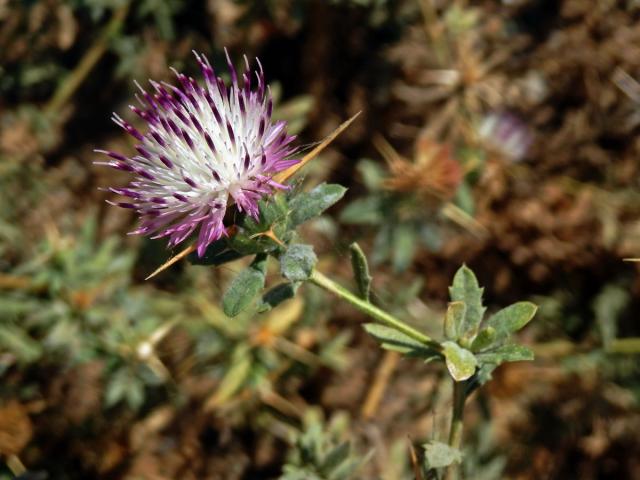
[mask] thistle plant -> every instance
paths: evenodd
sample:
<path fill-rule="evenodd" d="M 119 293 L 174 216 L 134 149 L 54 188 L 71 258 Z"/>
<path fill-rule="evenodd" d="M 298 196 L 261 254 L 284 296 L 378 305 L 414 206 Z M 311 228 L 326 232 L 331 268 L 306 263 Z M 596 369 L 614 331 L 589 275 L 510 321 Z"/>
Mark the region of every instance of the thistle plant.
<path fill-rule="evenodd" d="M 286 123 L 271 123 L 272 105 L 261 68 L 257 72 L 257 89 L 252 91 L 248 61 L 241 82 L 230 60 L 231 84 L 228 88 L 203 56 L 195 55 L 204 75 L 206 87 L 202 87 L 194 80 L 176 72 L 181 88 L 151 82 L 156 92 L 153 97 L 142 89 L 146 109 L 131 108 L 149 125 L 144 134 L 116 115 L 114 120 L 140 142 L 136 147 L 138 155 L 132 157 L 104 151 L 111 159 L 107 164 L 115 168 L 132 172 L 135 179 L 125 188 L 112 188 L 111 192 L 129 197 L 130 201 L 113 203 L 138 211 L 143 223 L 134 233 L 168 237 L 170 247 L 192 238 L 193 244 L 176 258 L 187 256 L 194 265 L 217 266 L 246 257 L 251 257 L 250 263 L 232 280 L 222 299 L 223 312 L 231 318 L 244 312 L 263 313 L 294 297 L 304 283 L 310 283 L 336 296 L 372 319 L 363 327 L 384 348 L 424 362 L 443 362 L 453 382 L 451 424 L 447 442 L 432 441 L 425 445 L 421 469 L 428 478 L 439 478 L 444 468 L 448 479 L 454 479 L 462 456 L 463 413 L 466 400 L 472 392 L 491 378 L 492 371 L 501 363 L 533 359 L 530 349 L 511 342 L 511 335 L 527 324 L 535 314 L 536 307 L 528 302 L 516 303 L 486 318 L 482 299 L 483 291 L 472 271 L 464 265 L 459 269 L 450 288 L 451 301 L 443 318 L 444 331 L 441 339 L 434 338 L 375 304 L 370 294 L 372 280 L 366 256 L 358 245 L 351 245 L 351 253 L 356 293 L 320 272 L 313 246 L 304 242 L 299 232 L 304 223 L 320 215 L 342 198 L 347 190 L 340 185 L 323 183 L 305 192 L 299 185 L 285 184 L 291 176 L 349 124 L 344 124 L 330 137 L 301 159 L 290 158 L 298 152 L 291 144 L 294 138 L 286 133 Z M 266 289 L 268 266 L 277 262 L 282 281 Z M 235 215 L 225 215 L 233 209 Z"/>
<path fill-rule="evenodd" d="M 112 159 L 105 165 L 135 174 L 135 179 L 125 188 L 109 188 L 113 192 L 131 200 L 113 203 L 119 207 L 135 209 L 142 219 L 142 225 L 131 233 L 169 237 L 169 246 L 176 246 L 198 229 L 197 252 L 201 257 L 207 246 L 227 233 L 223 220 L 228 206 L 235 201 L 238 212 L 245 212 L 255 219 L 259 217 L 257 200 L 276 189 L 287 188 L 273 179 L 273 175 L 295 164 L 298 160 L 290 158 L 297 150 L 289 146 L 296 136 L 287 135 L 285 121 L 271 122 L 273 105 L 260 64 L 258 71 L 252 72 L 245 56 L 246 68 L 240 85 L 237 71 L 227 56 L 232 82 L 228 88 L 221 77 L 217 76 L 206 57 L 195 54 L 205 80 L 204 88 L 192 78 L 175 71 L 180 87 L 150 81 L 155 91 L 153 96 L 141 88 L 140 108 L 131 105 L 130 109 L 146 122 L 148 129 L 145 135 L 115 113 L 112 120 L 139 142 L 135 147 L 138 154 L 130 157 L 112 151 L 96 150 Z M 251 78 L 255 73 L 257 88 L 252 91 Z"/>

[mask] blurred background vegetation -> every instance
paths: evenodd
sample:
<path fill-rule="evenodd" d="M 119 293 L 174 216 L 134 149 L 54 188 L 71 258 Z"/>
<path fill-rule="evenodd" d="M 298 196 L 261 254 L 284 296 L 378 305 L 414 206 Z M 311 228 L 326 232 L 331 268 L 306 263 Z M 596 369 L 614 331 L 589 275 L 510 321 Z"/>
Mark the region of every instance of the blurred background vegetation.
<path fill-rule="evenodd" d="M 109 119 L 112 111 L 123 113 L 135 94 L 134 80 L 172 80 L 170 66 L 197 76 L 194 48 L 222 67 L 225 45 L 238 62 L 243 54 L 260 57 L 277 100 L 276 116 L 289 120 L 304 146 L 319 140 L 360 109 L 361 118 L 306 170 L 306 184 L 329 180 L 350 187 L 345 202 L 304 228 L 320 256 L 323 270 L 348 279 L 348 245 L 356 239 L 373 259 L 375 301 L 429 331 L 439 331 L 451 276 L 463 261 L 472 267 L 485 287 L 486 303 L 494 308 L 528 298 L 542 307 L 520 339 L 536 351 L 536 362 L 501 366 L 491 384 L 470 400 L 464 470 L 472 479 L 640 478 L 640 323 L 640 283 L 637 265 L 622 258 L 640 256 L 640 3 L 634 0 L 262 0 L 0 0 L 0 478 L 49 479 L 413 479 L 412 452 L 446 426 L 451 392 L 438 369 L 382 352 L 361 329 L 362 316 L 310 287 L 277 308 L 228 320 L 218 306 L 221 294 L 241 265 L 210 269 L 180 263 L 149 282 L 143 279 L 170 255 L 162 242 L 126 236 L 136 222 L 132 215 L 104 204 L 109 194 L 97 188 L 125 184 L 126 176 L 93 165 L 95 147 L 131 152 L 129 140 Z"/>

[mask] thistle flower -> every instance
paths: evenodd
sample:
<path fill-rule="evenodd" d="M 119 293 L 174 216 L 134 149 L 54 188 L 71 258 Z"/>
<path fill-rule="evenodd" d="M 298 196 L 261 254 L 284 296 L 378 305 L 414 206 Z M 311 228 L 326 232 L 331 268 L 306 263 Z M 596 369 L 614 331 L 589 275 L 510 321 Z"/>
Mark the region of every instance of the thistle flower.
<path fill-rule="evenodd" d="M 141 225 L 130 234 L 150 235 L 154 238 L 169 237 L 169 248 L 179 244 L 199 228 L 196 244 L 198 255 L 202 256 L 209 244 L 227 234 L 223 221 L 227 208 L 235 203 L 237 209 L 255 218 L 259 216 L 258 201 L 265 196 L 287 187 L 273 180 L 272 176 L 299 161 L 291 158 L 298 150 L 290 145 L 296 136 L 287 134 L 285 121 L 272 122 L 272 101 L 270 91 L 265 85 L 263 69 L 259 61 L 257 70 L 251 71 L 248 60 L 244 56 L 246 68 L 240 81 L 227 52 L 227 60 L 232 82 L 228 87 L 214 71 L 207 58 L 194 52 L 205 80 L 205 88 L 192 78 L 173 70 L 179 82 L 179 87 L 149 80 L 156 93 L 150 94 L 137 84 L 142 98 L 136 95 L 141 108 L 131 105 L 130 109 L 146 123 L 147 130 L 144 134 L 115 113 L 112 120 L 139 142 L 135 147 L 138 155 L 128 156 L 113 151 L 95 150 L 110 157 L 109 162 L 95 162 L 134 174 L 134 178 L 126 188 L 108 188 L 111 192 L 126 197 L 128 201 L 108 202 L 113 205 L 136 210 L 141 218 Z M 252 90 L 251 75 L 256 77 L 257 86 Z"/>
<path fill-rule="evenodd" d="M 533 141 L 533 136 L 527 124 L 519 117 L 511 113 L 502 111 L 500 112 L 492 112 L 484 117 L 481 122 L 478 129 L 478 133 L 481 139 L 486 143 L 489 148 L 495 150 L 507 159 L 516 162 L 522 160 L 526 155 Z"/>

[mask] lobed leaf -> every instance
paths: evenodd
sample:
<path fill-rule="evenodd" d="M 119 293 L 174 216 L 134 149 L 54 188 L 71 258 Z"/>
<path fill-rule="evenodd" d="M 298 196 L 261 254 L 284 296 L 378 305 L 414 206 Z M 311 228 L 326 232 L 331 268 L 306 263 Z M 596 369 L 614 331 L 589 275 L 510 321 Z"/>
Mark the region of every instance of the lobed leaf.
<path fill-rule="evenodd" d="M 454 277 L 453 283 L 449 290 L 452 301 L 460 301 L 466 304 L 465 320 L 459 335 L 473 338 L 476 334 L 486 309 L 482 304 L 483 288 L 480 288 L 476 277 L 472 270 L 464 264 L 456 273 Z"/>

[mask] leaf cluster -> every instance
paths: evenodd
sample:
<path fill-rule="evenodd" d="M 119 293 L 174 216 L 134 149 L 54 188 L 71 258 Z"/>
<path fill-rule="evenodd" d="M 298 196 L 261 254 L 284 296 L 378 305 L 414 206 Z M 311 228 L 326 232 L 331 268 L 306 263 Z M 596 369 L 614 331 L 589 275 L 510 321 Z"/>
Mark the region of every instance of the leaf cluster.
<path fill-rule="evenodd" d="M 503 309 L 484 319 L 486 309 L 482 302 L 483 289 L 479 285 L 474 273 L 467 266 L 462 266 L 455 275 L 450 291 L 451 300 L 446 311 L 444 323 L 444 340 L 440 342 L 423 343 L 391 327 L 370 323 L 365 325 L 366 331 L 371 335 L 386 349 L 396 351 L 408 356 L 420 358 L 427 362 L 434 360 L 443 360 L 452 378 L 457 382 L 470 380 L 470 385 L 479 385 L 485 383 L 490 377 L 491 372 L 501 363 L 529 360 L 533 360 L 533 352 L 527 347 L 509 342 L 512 335 L 528 324 L 535 314 L 538 307 L 529 302 L 518 302 Z"/>
<path fill-rule="evenodd" d="M 462 266 L 455 275 L 450 291 L 451 301 L 446 312 L 444 330 L 446 341 L 442 343 L 447 367 L 452 377 L 457 381 L 467 380 L 475 375 L 481 385 L 490 378 L 490 372 L 502 363 L 529 360 L 533 360 L 533 352 L 525 346 L 510 343 L 510 336 L 526 326 L 536 313 L 537 307 L 530 302 L 517 302 L 484 319 L 486 309 L 482 302 L 483 289 L 479 285 L 474 273 L 467 266 Z"/>
<path fill-rule="evenodd" d="M 0 363 L 0 376 L 15 370 L 28 371 L 28 367 L 45 362 L 63 371 L 87 362 L 96 361 L 104 365 L 103 376 L 106 382 L 103 399 L 106 408 L 123 402 L 135 410 L 143 405 L 148 387 L 158 386 L 166 380 L 151 360 L 149 347 L 141 348 L 160 331 L 180 317 L 180 305 L 177 300 L 159 295 L 151 295 L 144 289 L 132 288 L 129 283 L 135 255 L 121 247 L 113 237 L 97 244 L 96 225 L 94 219 L 89 219 L 79 238 L 72 240 L 65 238 L 43 240 L 36 255 L 12 269 L 5 277 L 14 281 L 17 288 L 4 292 L 0 299 L 0 350 L 6 353 Z"/>
<path fill-rule="evenodd" d="M 350 442 L 343 439 L 348 431 L 348 416 L 344 414 L 335 414 L 329 422 L 324 422 L 318 410 L 310 409 L 306 414 L 303 420 L 303 430 L 292 433 L 293 441 L 293 447 L 283 468 L 283 473 L 278 479 L 283 480 L 346 480 L 354 478 L 354 474 L 368 459 L 369 455 L 362 456 L 355 452 Z"/>
<path fill-rule="evenodd" d="M 258 220 L 244 214 L 235 222 L 235 233 L 211 244 L 201 258 L 192 253 L 189 258 L 193 264 L 218 266 L 248 256 L 253 256 L 251 263 L 234 278 L 224 295 L 222 302 L 224 313 L 231 317 L 237 316 L 251 305 L 262 292 L 256 306 L 257 311 L 264 312 L 293 297 L 299 285 L 310 277 L 317 260 L 311 245 L 297 243 L 296 229 L 302 224 L 320 215 L 343 197 L 346 189 L 340 185 L 323 183 L 307 192 L 293 190 L 287 194 L 278 194 L 262 200 L 259 205 L 260 215 Z M 264 292 L 269 258 L 275 258 L 279 263 L 283 282 Z"/>

